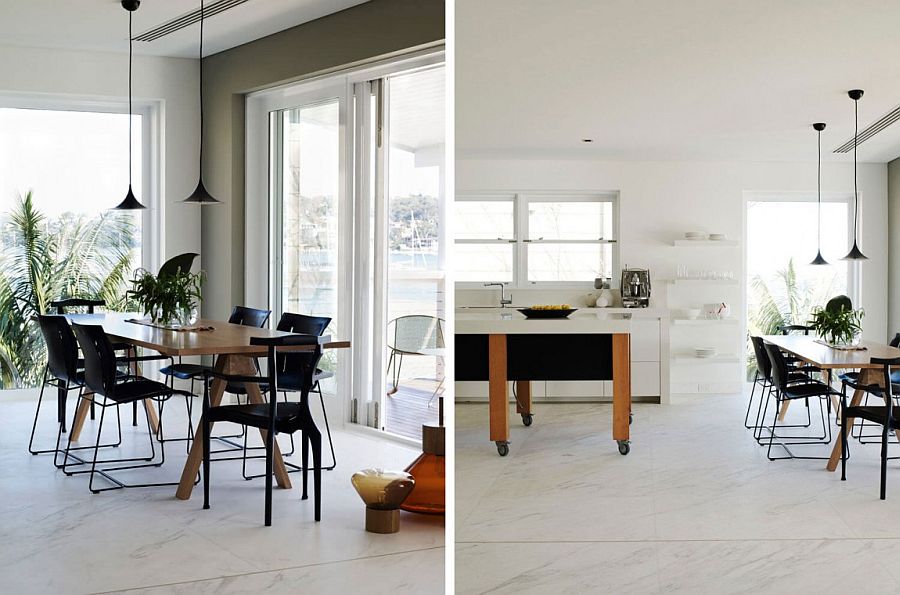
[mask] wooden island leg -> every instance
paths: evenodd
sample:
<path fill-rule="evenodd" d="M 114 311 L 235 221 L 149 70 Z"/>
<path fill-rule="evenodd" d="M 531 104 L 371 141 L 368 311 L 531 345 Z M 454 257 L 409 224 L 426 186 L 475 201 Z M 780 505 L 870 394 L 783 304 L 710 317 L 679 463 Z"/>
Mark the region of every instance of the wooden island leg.
<path fill-rule="evenodd" d="M 612 349 L 613 389 L 613 437 L 617 442 L 620 453 L 626 455 L 630 450 L 631 387 L 630 346 L 630 335 L 626 333 L 613 334 Z"/>
<path fill-rule="evenodd" d="M 531 381 L 516 381 L 516 412 L 522 416 L 523 423 L 526 427 L 532 425 L 533 420 L 532 413 L 532 402 Z"/>
<path fill-rule="evenodd" d="M 493 335 L 488 336 L 489 358 L 489 404 L 490 426 L 490 439 L 496 443 L 499 455 L 504 456 L 508 455 L 509 421 L 509 411 L 507 378 L 507 335 Z"/>

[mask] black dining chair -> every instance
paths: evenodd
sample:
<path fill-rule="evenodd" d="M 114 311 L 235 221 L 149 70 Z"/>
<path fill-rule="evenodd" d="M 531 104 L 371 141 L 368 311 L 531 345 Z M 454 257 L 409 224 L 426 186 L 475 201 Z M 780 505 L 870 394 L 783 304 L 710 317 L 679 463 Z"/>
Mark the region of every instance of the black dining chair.
<path fill-rule="evenodd" d="M 49 305 L 59 315 L 72 314 L 74 310 L 88 314 L 95 314 L 95 308 L 105 308 L 106 304 L 105 300 L 101 299 L 79 298 L 71 297 L 51 301 Z M 128 353 L 136 348 L 128 343 L 114 342 L 113 344 L 114 350 Z M 90 409 L 90 419 L 95 420 L 95 406 L 91 402 Z M 137 426 L 137 410 L 135 404 L 133 415 L 133 425 Z M 65 424 L 62 429 L 65 431 Z M 132 355 L 137 355 L 135 351 Z"/>
<path fill-rule="evenodd" d="M 865 398 L 864 405 L 868 405 L 869 399 L 874 394 L 859 383 L 859 373 L 855 371 L 838 374 L 838 377 L 842 383 L 855 390 L 863 390 L 865 394 Z M 860 418 L 857 428 L 856 437 L 861 444 L 869 444 L 880 440 L 881 434 L 874 435 L 865 433 L 866 419 Z M 896 333 L 889 343 L 890 346 L 896 348 L 900 347 L 900 333 Z M 890 373 L 891 383 L 900 383 L 900 370 Z M 900 399 L 900 394 L 895 394 L 894 399 Z M 851 438 L 853 435 L 854 428 L 851 428 Z M 889 457 L 889 459 L 894 458 L 898 457 Z"/>
<path fill-rule="evenodd" d="M 293 313 L 284 313 L 276 326 L 276 330 L 298 334 L 305 334 L 322 337 L 333 320 L 329 317 L 312 316 Z M 318 393 L 332 458 L 331 465 L 323 466 L 323 470 L 332 470 L 336 468 L 336 456 L 320 382 L 325 379 L 333 377 L 333 372 L 323 370 L 317 367 L 314 374 L 311 392 Z M 301 392 L 299 379 L 293 373 L 286 373 L 279 376 L 278 389 L 287 401 L 287 393 Z M 244 441 L 245 457 L 242 471 L 245 479 L 253 479 L 261 475 L 248 475 L 246 469 L 246 459 L 255 457 L 246 457 L 247 450 L 252 450 L 259 447 L 248 447 L 246 436 Z M 288 358 L 307 359 L 312 356 L 307 353 L 280 354 L 279 358 Z M 299 362 L 293 362 L 290 366 L 285 362 L 280 362 L 279 369 L 284 370 L 300 369 Z M 225 392 L 238 391 L 245 391 L 243 385 L 231 382 Z M 293 435 L 290 436 L 291 448 L 284 456 L 291 456 L 295 450 Z M 300 467 L 285 463 L 290 472 L 300 471 Z M 263 391 L 269 390 L 267 384 L 261 384 L 259 388 Z"/>
<path fill-rule="evenodd" d="M 65 428 L 66 403 L 69 392 L 82 389 L 84 382 L 83 360 L 78 358 L 78 345 L 74 334 L 65 317 L 57 315 L 37 315 L 38 324 L 46 345 L 48 359 L 44 372 L 29 443 L 29 452 L 33 455 L 54 452 L 54 465 L 62 467 L 58 460 L 60 437 Z M 57 389 L 57 436 L 56 447 L 51 449 L 35 449 L 33 444 L 45 389 L 49 386 Z M 118 446 L 121 442 L 121 419 L 118 419 L 118 440 L 114 443 L 100 445 L 102 447 Z M 89 447 L 78 447 L 72 450 L 82 450 Z"/>
<path fill-rule="evenodd" d="M 883 398 L 884 404 L 879 406 L 848 406 L 846 398 L 847 388 L 851 384 L 846 381 L 842 381 L 841 402 L 841 429 L 842 445 L 841 462 L 842 472 L 841 477 L 842 481 L 846 481 L 846 462 L 849 455 L 849 448 L 846 429 L 846 422 L 848 418 L 860 418 L 882 425 L 881 442 L 880 499 L 884 500 L 886 496 L 886 481 L 888 442 L 888 433 L 900 429 L 900 418 L 895 411 L 893 400 L 895 394 L 900 393 L 900 384 L 894 383 L 891 377 L 891 367 L 900 367 L 900 358 L 871 358 L 869 363 L 881 366 L 883 374 L 880 385 L 876 384 L 868 385 L 863 388 L 866 392 Z"/>
<path fill-rule="evenodd" d="M 784 358 L 789 367 L 796 371 L 807 373 L 822 373 L 822 370 L 818 367 L 803 363 L 802 359 L 790 354 L 784 354 Z M 808 336 L 811 331 L 815 331 L 814 327 L 805 325 L 791 324 L 786 324 L 777 327 L 777 331 L 784 336 L 794 333 L 801 333 Z"/>
<path fill-rule="evenodd" d="M 224 374 L 214 371 L 205 371 L 203 410 L 203 437 L 204 509 L 209 509 L 210 477 L 210 432 L 214 422 L 226 421 L 265 430 L 266 487 L 265 512 L 265 526 L 271 526 L 273 460 L 276 433 L 302 432 L 302 499 L 307 499 L 308 459 L 310 445 L 312 449 L 313 466 L 315 521 L 321 520 L 321 435 L 309 410 L 309 393 L 313 385 L 316 367 L 322 355 L 320 337 L 311 335 L 284 335 L 276 337 L 252 337 L 249 344 L 267 347 L 267 372 L 265 376 L 243 376 Z M 264 381 L 270 389 L 267 393 L 268 403 L 211 406 L 209 396 L 210 380 L 215 378 L 235 383 L 259 383 Z M 279 390 L 278 379 L 290 374 L 297 379 L 301 395 L 300 401 L 279 402 L 277 395 Z M 279 353 L 280 349 L 299 346 L 313 347 L 306 353 L 309 357 L 290 357 L 299 353 Z"/>
<path fill-rule="evenodd" d="M 190 394 L 194 394 L 195 381 L 202 378 L 205 372 L 213 369 L 212 366 L 198 363 L 184 363 L 179 356 L 179 361 L 160 369 L 160 373 L 168 377 L 170 386 L 174 388 L 174 379 L 190 381 Z M 272 311 L 242 306 L 235 306 L 228 320 L 229 323 L 258 328 L 264 328 Z M 165 438 L 160 434 L 159 441 L 185 441 L 188 453 L 193 439 L 192 414 L 192 399 L 186 399 L 188 426 L 186 438 Z M 246 432 L 242 429 L 242 433 L 229 435 L 213 436 L 212 439 L 224 441 L 231 445 L 233 449 L 225 449 L 228 451 L 240 449 L 241 445 L 230 441 L 229 439 L 246 437 Z M 162 403 L 160 413 L 162 417 Z"/>
<path fill-rule="evenodd" d="M 124 361 L 130 364 L 139 362 L 171 359 L 163 355 L 120 358 L 116 359 L 112 344 L 101 326 L 72 323 L 72 327 L 84 357 L 84 388 L 93 392 L 94 402 L 99 396 L 104 399 L 97 404 L 101 407 L 100 419 L 91 467 L 89 489 L 93 493 L 116 489 L 177 485 L 179 482 L 159 483 L 127 484 L 111 475 L 112 471 L 127 470 L 161 466 L 165 461 L 165 445 L 160 443 L 161 459 L 156 461 L 154 433 L 151 427 L 149 418 L 145 415 L 150 442 L 150 456 L 99 462 L 97 458 L 106 409 L 150 399 L 158 402 L 177 394 L 184 395 L 185 391 L 176 390 L 163 383 L 138 376 L 131 376 L 123 382 L 117 373 L 117 363 Z M 97 463 L 109 463 L 132 462 L 138 460 L 147 461 L 142 464 L 97 468 Z M 112 487 L 94 488 L 95 475 L 100 475 L 111 483 Z M 66 446 L 64 465 L 68 460 L 71 444 L 71 435 Z M 66 472 L 71 475 L 79 472 Z M 83 394 L 78 399 L 85 398 Z"/>
<path fill-rule="evenodd" d="M 765 343 L 765 349 L 772 366 L 772 382 L 775 389 L 776 404 L 771 427 L 766 428 L 769 432 L 769 437 L 763 442 L 768 445 L 767 456 L 770 460 L 793 459 L 828 459 L 829 457 L 796 456 L 787 446 L 792 445 L 828 444 L 831 440 L 830 412 L 831 408 L 830 396 L 841 396 L 828 383 L 814 381 L 791 385 L 789 368 L 780 349 L 775 344 Z M 822 425 L 822 436 L 777 435 L 779 415 L 784 403 L 802 399 L 808 408 L 810 398 L 818 398 Z M 773 457 L 771 453 L 773 444 L 782 448 L 788 453 L 788 457 Z M 767 399 L 761 419 L 764 424 L 769 399 Z"/>
<path fill-rule="evenodd" d="M 770 397 L 774 387 L 772 379 L 772 364 L 766 351 L 763 338 L 759 336 L 750 336 L 756 362 L 756 369 L 744 422 L 745 428 L 754 430 L 754 437 L 758 442 L 761 437 L 761 431 L 765 426 L 761 424 L 761 418 L 763 403 Z M 803 383 L 813 381 L 810 377 L 801 372 L 794 372 L 788 371 L 788 384 Z M 756 420 L 754 424 L 749 424 L 749 418 L 757 386 L 761 389 L 756 414 Z M 806 424 L 784 425 L 779 427 L 809 427 L 811 420 L 809 416 L 809 410 L 807 407 L 807 420 Z"/>

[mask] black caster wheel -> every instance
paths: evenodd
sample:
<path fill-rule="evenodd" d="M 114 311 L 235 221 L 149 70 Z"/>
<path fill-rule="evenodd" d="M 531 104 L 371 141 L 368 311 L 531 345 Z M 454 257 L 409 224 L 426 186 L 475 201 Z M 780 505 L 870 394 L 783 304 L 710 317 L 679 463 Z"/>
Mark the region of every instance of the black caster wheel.
<path fill-rule="evenodd" d="M 499 455 L 503 457 L 507 456 L 509 452 L 509 446 L 507 442 L 496 442 L 497 450 Z"/>
<path fill-rule="evenodd" d="M 633 422 L 634 416 L 633 414 L 629 414 L 629 424 L 630 426 Z"/>
<path fill-rule="evenodd" d="M 625 440 L 617 441 L 618 445 L 618 449 L 621 455 L 625 455 L 629 454 L 630 450 L 630 441 Z"/>
<path fill-rule="evenodd" d="M 532 425 L 533 421 L 533 415 L 531 414 L 523 414 L 522 417 L 522 421 L 524 426 L 528 427 Z"/>

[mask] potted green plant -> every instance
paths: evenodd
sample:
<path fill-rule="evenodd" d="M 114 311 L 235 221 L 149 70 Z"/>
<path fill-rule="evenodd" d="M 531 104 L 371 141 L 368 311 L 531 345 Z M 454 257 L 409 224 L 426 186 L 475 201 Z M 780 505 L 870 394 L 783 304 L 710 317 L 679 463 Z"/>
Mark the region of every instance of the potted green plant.
<path fill-rule="evenodd" d="M 831 299 L 824 308 L 816 308 L 811 312 L 812 318 L 808 324 L 815 329 L 818 336 L 828 344 L 834 347 L 845 347 L 857 345 L 861 331 L 861 321 L 865 313 L 862 309 L 854 310 L 850 299 L 846 296 L 841 295 Z"/>
<path fill-rule="evenodd" d="M 135 300 L 140 306 L 144 315 L 148 315 L 155 324 L 175 328 L 188 325 L 196 321 L 198 303 L 201 297 L 201 288 L 204 276 L 203 272 L 193 273 L 179 269 L 176 272 L 157 276 L 143 269 L 139 269 L 131 281 L 132 289 L 127 292 L 129 297 Z"/>

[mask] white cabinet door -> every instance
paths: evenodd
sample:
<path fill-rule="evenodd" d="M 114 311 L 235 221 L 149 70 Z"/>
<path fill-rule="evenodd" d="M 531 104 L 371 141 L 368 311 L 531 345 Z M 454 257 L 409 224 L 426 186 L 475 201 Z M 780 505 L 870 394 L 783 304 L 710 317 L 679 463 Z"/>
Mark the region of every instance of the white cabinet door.
<path fill-rule="evenodd" d="M 660 358 L 660 323 L 659 319 L 632 319 L 631 344 L 631 358 L 632 362 L 659 362 Z"/>
<path fill-rule="evenodd" d="M 660 396 L 660 366 L 659 362 L 632 362 L 631 377 L 632 397 L 656 396 Z"/>

